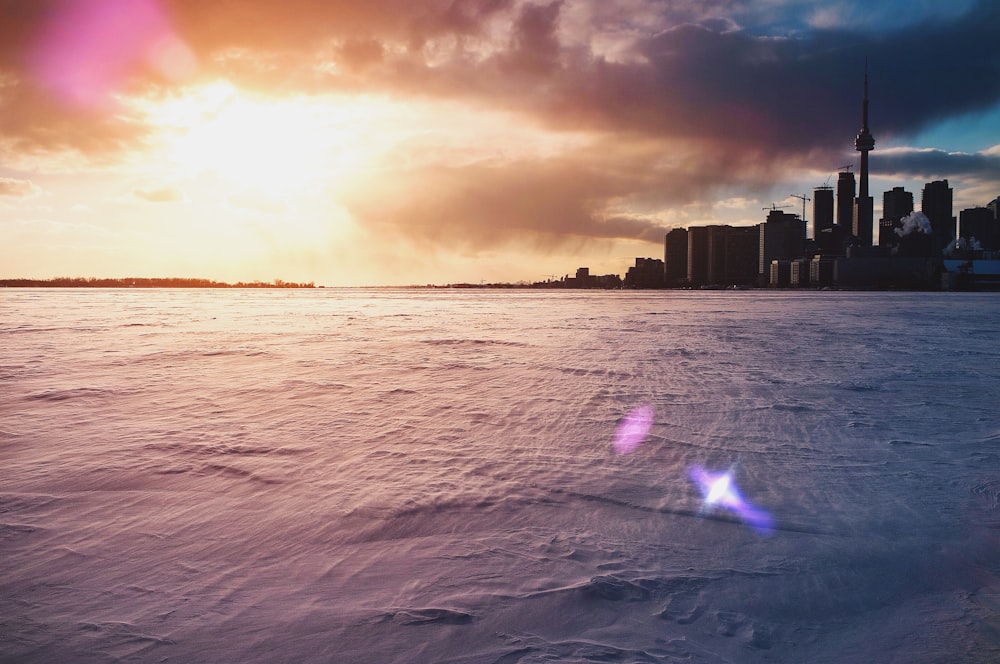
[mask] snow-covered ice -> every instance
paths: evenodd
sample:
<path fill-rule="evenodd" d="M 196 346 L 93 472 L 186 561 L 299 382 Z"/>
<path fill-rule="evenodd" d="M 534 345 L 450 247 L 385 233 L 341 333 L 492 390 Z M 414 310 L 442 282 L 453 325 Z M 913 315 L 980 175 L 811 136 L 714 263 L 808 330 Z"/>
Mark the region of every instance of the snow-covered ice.
<path fill-rule="evenodd" d="M 1000 297 L 974 293 L 614 292 L 435 290 L 1 290 L 0 296 L 0 662 L 1000 662 Z M 700 491 L 690 469 L 731 474 L 732 489 L 771 520 L 765 534 Z"/>

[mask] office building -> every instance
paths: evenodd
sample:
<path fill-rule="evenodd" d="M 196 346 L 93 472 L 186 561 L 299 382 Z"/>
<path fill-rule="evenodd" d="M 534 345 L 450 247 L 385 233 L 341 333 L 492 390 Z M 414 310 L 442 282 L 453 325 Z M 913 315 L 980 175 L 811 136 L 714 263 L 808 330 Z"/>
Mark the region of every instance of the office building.
<path fill-rule="evenodd" d="M 667 287 L 677 287 L 687 283 L 688 274 L 688 233 L 686 229 L 677 228 L 672 230 L 665 235 L 665 243 L 664 259 L 665 267 L 665 281 Z"/>
<path fill-rule="evenodd" d="M 761 285 L 768 285 L 771 281 L 771 269 L 773 261 L 786 261 L 800 257 L 804 251 L 806 232 L 806 223 L 800 219 L 798 215 L 786 213 L 780 210 L 772 209 L 768 214 L 766 221 L 759 226 L 758 279 Z M 786 268 L 781 267 L 783 275 Z M 783 280 L 787 285 L 787 280 Z"/>
<path fill-rule="evenodd" d="M 982 207 L 961 210 L 959 217 L 959 237 L 964 240 L 964 246 L 969 249 L 981 249 L 987 251 L 995 251 L 1000 250 L 1000 223 L 990 209 Z"/>
<path fill-rule="evenodd" d="M 838 176 L 836 195 L 836 202 L 837 208 L 836 213 L 836 224 L 849 233 L 853 233 L 853 213 L 855 194 L 855 178 L 854 173 L 850 171 L 850 167 L 846 167 L 846 170 L 842 170 Z"/>
<path fill-rule="evenodd" d="M 930 222 L 934 244 L 935 255 L 940 256 L 944 249 L 950 245 L 956 237 L 956 219 L 953 215 L 953 190 L 949 187 L 948 179 L 927 183 L 924 187 L 922 193 L 921 210 L 927 217 Z"/>
<path fill-rule="evenodd" d="M 818 243 L 822 242 L 823 234 L 828 232 L 834 225 L 834 193 L 833 188 L 827 185 L 824 185 L 813 189 L 813 239 Z"/>
<path fill-rule="evenodd" d="M 689 285 L 696 288 L 708 283 L 708 227 L 690 227 L 688 231 L 688 255 L 687 264 Z"/>
<path fill-rule="evenodd" d="M 898 245 L 900 237 L 898 231 L 902 226 L 902 219 L 913 212 L 913 194 L 902 187 L 895 187 L 891 190 L 883 193 L 883 214 L 879 224 L 879 236 L 878 245 L 884 247 L 893 247 Z"/>
<path fill-rule="evenodd" d="M 637 257 L 635 260 L 635 265 L 628 270 L 624 284 L 626 288 L 649 289 L 664 288 L 664 262 L 658 259 Z"/>

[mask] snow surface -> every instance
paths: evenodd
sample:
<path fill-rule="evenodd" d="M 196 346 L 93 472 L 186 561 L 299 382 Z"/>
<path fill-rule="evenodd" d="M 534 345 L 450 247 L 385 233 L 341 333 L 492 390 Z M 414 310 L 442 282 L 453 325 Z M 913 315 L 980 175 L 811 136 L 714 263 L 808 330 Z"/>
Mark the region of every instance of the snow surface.
<path fill-rule="evenodd" d="M 436 290 L 3 290 L 0 294 L 0 662 L 1000 662 L 1000 297 L 977 293 L 599 292 Z M 742 496 L 773 519 L 773 530 L 760 534 L 731 511 L 706 506 L 690 468 L 731 475 Z M 617 426 L 638 407 L 653 411 L 649 433 L 624 455 L 612 448 Z"/>

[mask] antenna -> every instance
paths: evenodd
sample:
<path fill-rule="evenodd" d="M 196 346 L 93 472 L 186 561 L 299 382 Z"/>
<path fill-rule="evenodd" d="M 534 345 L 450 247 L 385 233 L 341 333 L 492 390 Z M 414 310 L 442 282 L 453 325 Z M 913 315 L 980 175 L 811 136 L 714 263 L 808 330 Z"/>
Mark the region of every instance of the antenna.
<path fill-rule="evenodd" d="M 802 200 L 802 220 L 806 222 L 806 215 L 805 217 L 806 207 L 806 202 L 812 200 L 811 198 L 804 194 L 802 195 L 794 194 L 789 195 Z"/>

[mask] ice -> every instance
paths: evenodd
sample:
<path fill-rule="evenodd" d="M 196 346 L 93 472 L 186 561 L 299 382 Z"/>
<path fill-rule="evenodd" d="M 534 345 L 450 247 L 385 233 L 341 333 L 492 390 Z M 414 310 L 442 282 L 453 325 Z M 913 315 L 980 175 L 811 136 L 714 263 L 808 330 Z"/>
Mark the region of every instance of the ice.
<path fill-rule="evenodd" d="M 1000 660 L 1000 331 L 1000 298 L 978 293 L 607 292 L 317 289 L 312 291 L 4 290 L 0 302 L 0 662 L 608 662 L 983 662 Z M 773 519 L 769 537 L 760 537 L 744 515 L 725 508 L 735 483 L 744 502 Z M 693 465 L 730 484 L 703 492 L 688 474 Z M 616 454 L 616 432 L 631 451 Z"/>

